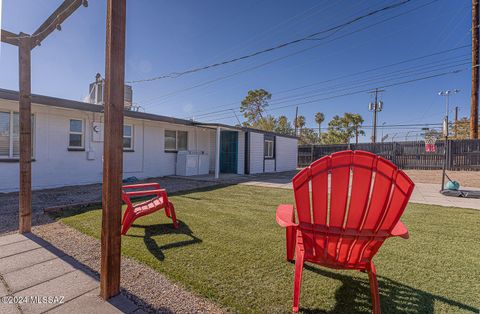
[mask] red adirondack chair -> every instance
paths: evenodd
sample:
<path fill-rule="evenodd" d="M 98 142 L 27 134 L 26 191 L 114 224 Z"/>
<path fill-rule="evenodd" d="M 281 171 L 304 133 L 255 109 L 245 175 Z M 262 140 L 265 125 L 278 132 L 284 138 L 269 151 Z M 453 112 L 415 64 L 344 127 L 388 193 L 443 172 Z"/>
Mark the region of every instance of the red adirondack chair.
<path fill-rule="evenodd" d="M 124 185 L 122 191 L 122 200 L 127 206 L 127 207 L 122 220 L 122 227 L 121 234 L 125 235 L 132 224 L 138 218 L 155 212 L 161 209 L 165 209 L 166 216 L 172 219 L 174 228 L 178 228 L 174 206 L 168 199 L 167 194 L 165 189 L 162 189 L 158 183 L 146 183 L 142 184 Z M 148 195 L 153 195 L 154 197 L 148 200 L 137 203 L 132 203 L 131 198 L 132 197 L 150 196 Z"/>
<path fill-rule="evenodd" d="M 388 160 L 365 151 L 342 151 L 319 159 L 293 177 L 293 185 L 297 216 L 296 223 L 293 205 L 280 205 L 277 209 L 276 220 L 279 225 L 286 228 L 287 260 L 292 261 L 296 252 L 294 284 L 293 311 L 298 312 L 303 265 L 305 261 L 336 269 L 353 269 L 368 273 L 372 301 L 373 313 L 380 313 L 380 302 L 375 268 L 372 259 L 387 238 L 397 236 L 408 239 L 408 230 L 399 220 L 413 191 L 414 185 L 407 175 Z"/>

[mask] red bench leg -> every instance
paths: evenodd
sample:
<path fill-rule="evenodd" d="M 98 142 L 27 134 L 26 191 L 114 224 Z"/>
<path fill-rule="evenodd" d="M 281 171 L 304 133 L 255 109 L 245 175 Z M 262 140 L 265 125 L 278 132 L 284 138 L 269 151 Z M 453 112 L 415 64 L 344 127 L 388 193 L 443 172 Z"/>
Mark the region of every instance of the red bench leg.
<path fill-rule="evenodd" d="M 369 278 L 370 284 L 370 289 L 372 301 L 372 313 L 375 314 L 379 314 L 381 313 L 380 304 L 380 300 L 378 287 L 378 283 L 377 279 L 376 272 L 373 262 L 370 262 L 370 266 L 368 270 L 367 270 Z"/>
<path fill-rule="evenodd" d="M 173 203 L 169 202 L 168 203 L 168 204 L 165 209 L 165 210 L 167 217 L 171 218 L 172 219 L 174 228 L 177 229 L 178 227 L 178 223 L 177 223 L 175 211 Z"/>
<path fill-rule="evenodd" d="M 135 216 L 132 210 L 128 208 L 127 209 L 123 218 L 121 232 L 122 235 L 125 235 L 130 227 L 134 221 L 135 220 Z"/>
<path fill-rule="evenodd" d="M 293 307 L 292 309 L 295 314 L 299 311 L 299 305 L 302 275 L 304 263 L 304 253 L 300 248 L 300 246 L 297 246 L 296 251 L 295 273 L 294 278 L 294 288 Z"/>

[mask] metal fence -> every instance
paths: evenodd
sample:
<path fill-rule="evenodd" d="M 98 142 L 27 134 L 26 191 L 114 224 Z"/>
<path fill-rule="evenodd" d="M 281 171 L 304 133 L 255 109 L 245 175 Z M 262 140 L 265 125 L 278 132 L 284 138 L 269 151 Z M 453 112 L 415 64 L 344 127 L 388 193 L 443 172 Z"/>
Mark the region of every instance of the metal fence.
<path fill-rule="evenodd" d="M 322 145 L 300 145 L 298 148 L 298 165 L 301 167 L 309 165 L 312 161 L 335 152 L 349 149 L 354 150 L 362 150 L 371 152 L 381 156 L 391 161 L 400 168 L 405 169 L 442 169 L 444 163 L 445 141 L 436 141 L 436 153 L 427 153 L 425 150 L 425 141 L 408 141 L 406 142 L 370 143 L 348 144 Z M 480 170 L 480 140 L 449 140 L 447 143 L 448 147 L 447 152 L 447 170 Z"/>

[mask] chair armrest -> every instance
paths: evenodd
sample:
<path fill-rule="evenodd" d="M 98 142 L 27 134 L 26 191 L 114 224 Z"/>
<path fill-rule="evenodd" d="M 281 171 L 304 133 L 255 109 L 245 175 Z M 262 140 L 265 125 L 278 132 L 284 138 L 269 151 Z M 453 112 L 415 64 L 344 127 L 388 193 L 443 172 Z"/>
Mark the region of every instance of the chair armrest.
<path fill-rule="evenodd" d="M 144 184 L 139 184 L 123 185 L 122 188 L 125 189 L 133 189 L 144 188 L 151 187 L 157 189 L 161 189 L 160 184 L 158 183 L 142 183 Z"/>
<path fill-rule="evenodd" d="M 125 192 L 124 190 L 123 194 L 129 197 L 134 196 L 138 196 L 157 195 L 166 195 L 166 190 L 164 189 L 156 189 L 152 190 L 134 191 Z"/>
<path fill-rule="evenodd" d="M 277 207 L 276 214 L 276 220 L 279 225 L 283 227 L 295 227 L 299 225 L 295 223 L 294 210 L 294 206 L 289 204 L 282 204 Z"/>
<path fill-rule="evenodd" d="M 398 222 L 392 230 L 391 232 L 391 236 L 397 236 L 407 239 L 409 238 L 409 234 L 407 229 L 405 225 L 400 221 L 398 221 Z"/>

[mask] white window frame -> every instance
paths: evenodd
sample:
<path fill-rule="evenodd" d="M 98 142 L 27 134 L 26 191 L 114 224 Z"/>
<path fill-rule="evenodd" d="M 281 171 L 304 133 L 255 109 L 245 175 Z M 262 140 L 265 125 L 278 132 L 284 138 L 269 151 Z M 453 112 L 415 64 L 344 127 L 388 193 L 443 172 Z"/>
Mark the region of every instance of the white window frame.
<path fill-rule="evenodd" d="M 265 142 L 267 154 L 266 155 L 264 151 L 264 158 L 273 159 L 274 157 L 274 141 L 272 140 L 266 140 L 263 142 Z"/>
<path fill-rule="evenodd" d="M 85 123 L 84 119 L 72 118 L 71 118 L 67 121 L 69 122 L 68 125 L 69 132 L 68 133 L 68 148 L 71 149 L 85 149 Z M 70 143 L 70 135 L 73 135 L 71 134 L 81 135 L 81 146 L 71 146 Z M 81 121 L 82 125 L 82 131 L 80 132 L 71 131 L 70 127 L 71 123 L 72 120 L 79 121 Z"/>
<path fill-rule="evenodd" d="M 181 132 L 185 132 L 187 136 L 186 141 L 187 139 L 187 145 L 186 150 L 188 150 L 188 131 L 181 130 L 177 130 L 165 129 L 165 131 L 174 132 L 175 132 L 175 149 L 170 149 L 165 147 L 166 142 L 165 140 L 166 136 L 164 131 L 164 151 L 169 152 L 178 152 L 179 137 L 178 133 Z"/>
<path fill-rule="evenodd" d="M 130 147 L 123 147 L 123 150 L 126 151 L 133 151 L 134 149 L 134 125 L 132 124 L 125 124 L 123 125 L 131 128 L 131 132 L 130 136 L 125 136 L 127 135 L 123 134 L 123 138 L 130 138 Z M 122 144 L 123 146 L 123 142 L 122 140 Z"/>
<path fill-rule="evenodd" d="M 0 156 L 0 160 L 11 159 L 18 159 L 19 161 L 20 156 L 14 156 L 13 153 L 13 142 L 14 120 L 14 115 L 16 114 L 20 115 L 19 111 L 7 110 L 0 109 L 0 112 L 7 113 L 9 114 L 9 155 L 7 156 Z M 31 115 L 31 132 L 32 140 L 31 138 L 32 150 L 32 156 L 30 157 L 34 158 L 35 150 L 35 117 L 33 113 Z M 20 138 L 20 128 L 19 131 L 18 135 Z"/>

